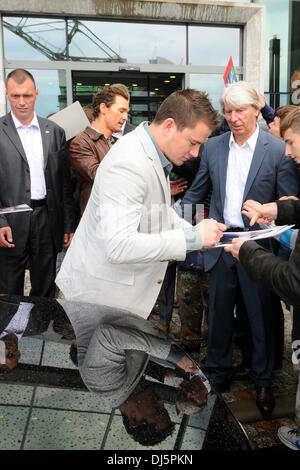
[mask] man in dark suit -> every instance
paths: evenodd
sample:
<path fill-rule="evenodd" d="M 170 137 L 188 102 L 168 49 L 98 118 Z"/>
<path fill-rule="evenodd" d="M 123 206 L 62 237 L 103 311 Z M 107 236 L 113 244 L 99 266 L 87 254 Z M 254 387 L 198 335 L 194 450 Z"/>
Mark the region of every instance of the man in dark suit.
<path fill-rule="evenodd" d="M 268 202 L 285 195 L 298 195 L 298 185 L 295 164 L 285 156 L 285 150 L 283 142 L 258 128 L 257 121 L 261 106 L 256 91 L 247 82 L 237 82 L 225 89 L 221 98 L 221 104 L 231 132 L 209 139 L 205 147 L 201 160 L 200 168 L 192 186 L 183 199 L 182 204 L 196 204 L 203 201 L 212 187 L 212 193 L 209 216 L 226 224 L 228 230 L 233 231 L 249 230 L 249 220 L 241 214 L 241 208 L 245 199 L 253 199 L 263 203 Z M 262 413 L 269 414 L 274 409 L 274 399 L 271 389 L 271 375 L 274 364 L 274 333 L 273 328 L 276 300 L 268 290 L 252 281 L 247 275 L 242 265 L 221 249 L 215 249 L 203 254 L 205 270 L 210 272 L 209 310 L 208 315 L 208 335 L 206 365 L 211 370 L 211 378 L 219 391 L 224 391 L 229 387 L 232 371 L 232 348 L 233 314 L 238 296 L 242 295 L 251 327 L 253 346 L 251 369 L 251 374 L 256 387 L 257 397 L 257 405 Z M 254 230 L 260 227 L 254 225 Z"/>
<path fill-rule="evenodd" d="M 300 254 L 300 238 L 299 231 L 290 229 L 281 235 L 280 242 L 293 251 L 288 259 L 283 259 L 265 250 L 255 242 L 243 238 L 235 239 L 231 246 L 224 248 L 229 252 L 241 263 L 250 277 L 254 280 L 261 283 L 280 295 L 287 302 L 293 306 L 292 323 L 292 361 L 295 370 L 299 370 L 300 332 L 300 272 L 299 268 Z M 292 224 L 300 225 L 300 201 L 292 196 L 279 201 L 262 205 L 255 201 L 246 201 L 243 206 L 243 212 L 250 220 L 250 226 L 256 222 L 269 225 L 273 219 L 277 225 Z M 280 133 L 286 144 L 286 154 L 291 157 L 299 166 L 300 162 L 300 108 L 293 106 L 285 116 L 280 118 Z M 295 419 L 298 429 L 293 429 L 282 425 L 278 430 L 278 437 L 285 445 L 294 450 L 300 450 L 300 434 L 299 430 L 300 414 L 300 374 L 296 396 Z"/>
<path fill-rule="evenodd" d="M 23 294 L 24 273 L 27 266 L 30 270 L 31 290 L 30 295 L 45 297 L 53 297 L 55 293 L 54 279 L 57 253 L 70 244 L 76 224 L 76 219 L 71 187 L 69 158 L 63 129 L 51 121 L 36 116 L 34 108 L 38 93 L 33 76 L 24 69 L 16 69 L 7 76 L 6 94 L 11 106 L 11 112 L 0 119 L 0 207 L 12 206 L 25 203 L 32 207 L 34 211 L 0 216 L 0 292 L 4 293 Z"/>

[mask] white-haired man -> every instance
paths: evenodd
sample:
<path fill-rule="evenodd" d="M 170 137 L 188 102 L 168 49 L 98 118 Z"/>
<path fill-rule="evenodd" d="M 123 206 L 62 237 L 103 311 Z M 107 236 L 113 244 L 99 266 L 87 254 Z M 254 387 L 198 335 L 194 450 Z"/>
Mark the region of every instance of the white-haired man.
<path fill-rule="evenodd" d="M 288 245 L 293 251 L 288 260 L 284 260 L 267 251 L 253 241 L 246 243 L 245 237 L 234 240 L 231 246 L 225 249 L 241 262 L 250 277 L 276 292 L 291 305 L 293 305 L 293 313 L 292 344 L 293 354 L 292 358 L 295 368 L 299 370 L 300 360 L 300 270 L 299 266 L 300 252 L 300 236 L 298 230 L 292 230 L 286 238 Z M 250 219 L 250 226 L 256 221 L 260 223 L 269 224 L 271 220 L 276 220 L 276 224 L 296 224 L 299 228 L 300 220 L 300 200 L 287 199 L 262 205 L 255 201 L 246 201 L 243 207 L 243 213 Z M 286 154 L 294 159 L 296 163 L 300 164 L 300 108 L 295 106 L 280 120 L 280 133 L 286 144 Z M 293 429 L 283 426 L 278 429 L 278 436 L 285 445 L 294 450 L 300 450 L 300 374 L 296 398 L 296 407 L 295 412 L 298 429 Z"/>
<path fill-rule="evenodd" d="M 261 107 L 256 90 L 246 82 L 239 82 L 231 85 L 225 89 L 221 97 L 223 111 L 231 131 L 218 137 L 209 139 L 202 156 L 200 168 L 192 186 L 182 199 L 182 204 L 196 204 L 202 202 L 212 186 L 212 193 L 209 216 L 226 225 L 230 231 L 243 231 L 249 229 L 249 220 L 240 213 L 244 200 L 251 199 L 265 203 L 285 195 L 298 195 L 298 185 L 295 164 L 285 156 L 285 150 L 283 142 L 258 128 L 257 120 Z M 240 263 L 222 249 L 216 249 L 204 254 L 205 271 L 210 271 L 210 280 L 208 330 L 206 365 L 211 370 L 211 378 L 220 392 L 229 387 L 232 374 L 232 341 L 234 308 L 239 295 L 243 298 L 252 332 L 252 347 L 251 375 L 256 387 L 257 398 L 256 402 L 263 415 L 272 412 L 275 404 L 271 389 L 271 376 L 274 363 L 274 334 L 273 327 L 276 302 L 280 303 L 267 289 L 251 280 Z M 276 313 L 281 305 L 276 305 Z"/>

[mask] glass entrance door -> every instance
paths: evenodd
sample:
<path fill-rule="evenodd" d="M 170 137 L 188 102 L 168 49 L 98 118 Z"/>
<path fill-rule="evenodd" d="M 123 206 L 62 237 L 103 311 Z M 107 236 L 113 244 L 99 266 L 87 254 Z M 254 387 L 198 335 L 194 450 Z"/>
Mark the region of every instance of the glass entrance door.
<path fill-rule="evenodd" d="M 72 71 L 73 91 L 73 101 L 79 101 L 82 106 L 89 105 L 92 101 L 92 96 L 101 88 L 106 85 L 114 83 L 122 83 L 127 86 L 131 96 L 130 111 L 129 121 L 133 124 L 136 125 L 145 120 L 152 121 L 161 102 L 172 92 L 183 87 L 183 74 L 150 73 L 128 72 L 110 72 L 88 71 Z"/>

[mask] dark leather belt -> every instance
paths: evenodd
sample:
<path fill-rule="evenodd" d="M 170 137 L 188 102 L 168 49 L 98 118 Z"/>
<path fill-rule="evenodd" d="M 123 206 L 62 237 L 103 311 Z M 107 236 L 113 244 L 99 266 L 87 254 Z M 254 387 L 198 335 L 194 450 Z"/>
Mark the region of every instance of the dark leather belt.
<path fill-rule="evenodd" d="M 38 207 L 45 206 L 46 204 L 46 197 L 45 199 L 37 200 L 31 200 L 30 205 L 31 208 L 34 209 Z"/>
<path fill-rule="evenodd" d="M 249 230 L 248 228 L 236 227 L 229 227 L 231 228 L 227 228 L 226 231 L 227 232 L 245 232 Z"/>

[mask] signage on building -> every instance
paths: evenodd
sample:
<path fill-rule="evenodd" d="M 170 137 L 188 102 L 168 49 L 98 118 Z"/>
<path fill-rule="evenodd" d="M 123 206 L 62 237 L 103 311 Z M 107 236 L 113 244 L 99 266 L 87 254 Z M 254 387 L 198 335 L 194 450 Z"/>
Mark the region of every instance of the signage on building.
<path fill-rule="evenodd" d="M 235 70 L 234 68 L 232 56 L 230 56 L 230 58 L 226 67 L 225 72 L 223 76 L 224 82 L 226 87 L 230 84 L 237 81 Z"/>

